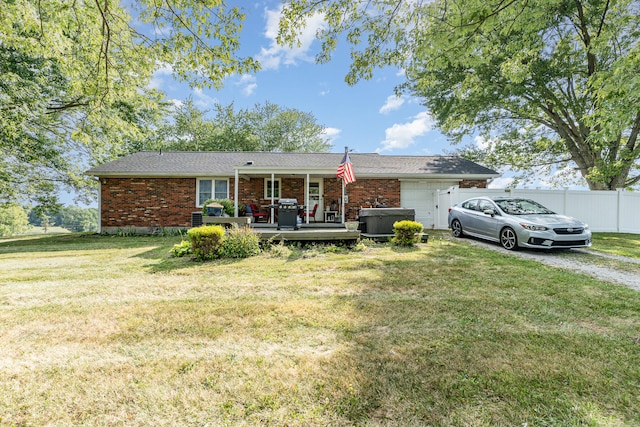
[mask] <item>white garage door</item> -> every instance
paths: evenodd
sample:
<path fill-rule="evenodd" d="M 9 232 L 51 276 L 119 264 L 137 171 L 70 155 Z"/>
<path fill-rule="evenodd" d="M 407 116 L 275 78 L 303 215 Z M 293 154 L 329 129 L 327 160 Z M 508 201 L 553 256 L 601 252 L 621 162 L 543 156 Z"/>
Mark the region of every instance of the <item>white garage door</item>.
<path fill-rule="evenodd" d="M 415 220 L 423 224 L 425 229 L 432 229 L 435 227 L 436 215 L 436 194 L 438 189 L 445 190 L 458 183 L 457 181 L 401 181 L 401 206 L 405 208 L 413 208 L 415 211 Z"/>

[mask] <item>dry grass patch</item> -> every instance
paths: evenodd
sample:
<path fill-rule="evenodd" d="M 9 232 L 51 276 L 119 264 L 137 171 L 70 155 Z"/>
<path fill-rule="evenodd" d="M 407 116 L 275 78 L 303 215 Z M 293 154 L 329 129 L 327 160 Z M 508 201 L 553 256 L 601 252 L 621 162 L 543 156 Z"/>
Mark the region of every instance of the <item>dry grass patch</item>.
<path fill-rule="evenodd" d="M 638 292 L 450 240 L 443 233 L 414 249 L 370 243 L 365 251 L 309 249 L 290 249 L 241 260 L 200 263 L 167 256 L 176 238 L 114 238 L 71 235 L 0 242 L 0 413 L 0 425 L 300 425 L 463 425 L 639 425 L 640 303 Z"/>

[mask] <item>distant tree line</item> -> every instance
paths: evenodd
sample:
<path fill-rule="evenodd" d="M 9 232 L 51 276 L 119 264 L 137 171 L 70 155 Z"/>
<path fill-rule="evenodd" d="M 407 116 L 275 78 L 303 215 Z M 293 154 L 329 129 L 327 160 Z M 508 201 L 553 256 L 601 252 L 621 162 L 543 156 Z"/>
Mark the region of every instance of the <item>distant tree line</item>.
<path fill-rule="evenodd" d="M 144 139 L 133 144 L 128 151 L 150 150 L 195 151 L 256 151 L 279 152 L 326 152 L 332 148 L 325 131 L 325 127 L 317 123 L 314 114 L 284 107 L 269 102 L 256 104 L 250 109 L 236 109 L 233 103 L 227 105 L 213 104 L 210 109 L 200 109 L 191 98 L 166 115 L 163 123 L 158 125 L 155 131 Z"/>
<path fill-rule="evenodd" d="M 25 207 L 17 203 L 5 203 L 0 205 L 0 236 L 4 237 L 9 236 L 24 234 L 28 232 L 34 227 L 43 227 L 46 232 L 49 227 L 60 227 L 73 232 L 96 232 L 98 229 L 98 211 L 94 208 L 82 208 L 75 206 L 62 206 L 53 211 L 45 211 L 38 207 L 33 208 L 29 206 Z"/>

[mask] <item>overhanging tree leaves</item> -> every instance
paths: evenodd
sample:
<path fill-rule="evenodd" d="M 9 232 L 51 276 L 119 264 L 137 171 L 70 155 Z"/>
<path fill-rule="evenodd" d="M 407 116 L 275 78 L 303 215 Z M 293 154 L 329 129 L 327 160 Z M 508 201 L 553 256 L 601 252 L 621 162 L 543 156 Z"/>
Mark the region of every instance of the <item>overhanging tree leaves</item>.
<path fill-rule="evenodd" d="M 280 35 L 281 42 L 295 43 L 297 30 L 312 14 L 323 13 L 328 26 L 318 34 L 323 43 L 318 61 L 326 61 L 343 34 L 353 46 L 351 67 L 346 79 L 352 84 L 363 78 L 371 78 L 374 68 L 389 65 L 405 67 L 408 79 L 404 88 L 422 98 L 442 129 L 458 143 L 465 136 L 478 133 L 486 140 L 481 149 L 473 149 L 475 156 L 493 165 L 506 165 L 525 172 L 576 168 L 592 189 L 612 189 L 632 186 L 640 182 L 640 142 L 640 2 L 631 0 L 613 2 L 604 0 L 541 0 L 533 2 L 522 0 L 413 1 L 385 0 L 358 1 L 352 0 L 318 1 L 290 0 L 284 9 Z"/>
<path fill-rule="evenodd" d="M 83 189 L 92 183 L 81 172 L 93 165 L 118 156 L 130 149 L 135 142 L 143 140 L 154 130 L 165 111 L 161 93 L 148 88 L 154 71 L 163 66 L 172 69 L 177 77 L 197 86 L 220 86 L 225 78 L 231 74 L 255 71 L 258 66 L 251 58 L 238 58 L 236 54 L 244 14 L 220 0 L 148 0 L 129 2 L 136 19 L 116 0 L 76 0 L 72 2 L 52 0 L 0 0 L 0 200 L 36 200 L 55 203 L 55 194 L 62 188 Z"/>

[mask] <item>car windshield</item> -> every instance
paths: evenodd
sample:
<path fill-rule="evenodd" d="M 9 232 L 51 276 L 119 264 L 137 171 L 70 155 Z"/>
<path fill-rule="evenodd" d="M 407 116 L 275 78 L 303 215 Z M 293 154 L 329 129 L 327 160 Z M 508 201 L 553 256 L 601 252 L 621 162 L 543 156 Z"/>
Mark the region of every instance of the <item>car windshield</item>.
<path fill-rule="evenodd" d="M 545 214 L 553 214 L 556 213 L 531 200 L 523 199 L 505 199 L 501 200 L 496 200 L 495 203 L 499 206 L 501 210 L 508 214 L 513 215 Z"/>

